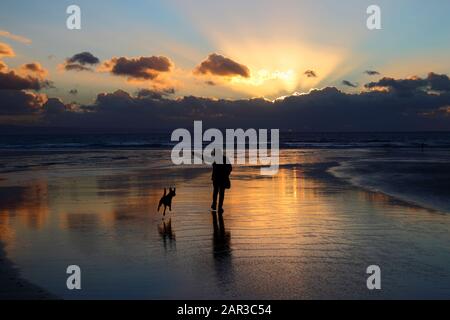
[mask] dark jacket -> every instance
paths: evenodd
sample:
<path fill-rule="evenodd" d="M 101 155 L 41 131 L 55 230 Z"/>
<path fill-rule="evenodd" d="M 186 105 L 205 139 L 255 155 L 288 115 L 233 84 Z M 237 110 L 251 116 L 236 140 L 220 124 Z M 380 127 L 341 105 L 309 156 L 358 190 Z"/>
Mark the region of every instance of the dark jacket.
<path fill-rule="evenodd" d="M 231 186 L 231 185 L 229 177 L 231 173 L 232 169 L 232 168 L 231 164 L 226 163 L 225 159 L 223 164 L 217 164 L 215 161 L 212 166 L 213 166 L 212 180 L 214 184 L 220 187 L 227 188 L 228 190 Z"/>

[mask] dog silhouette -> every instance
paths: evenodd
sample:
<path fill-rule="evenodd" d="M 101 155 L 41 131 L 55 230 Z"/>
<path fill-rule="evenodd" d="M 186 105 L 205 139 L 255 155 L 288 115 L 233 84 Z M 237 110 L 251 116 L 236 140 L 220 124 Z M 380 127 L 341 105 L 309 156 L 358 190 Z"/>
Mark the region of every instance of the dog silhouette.
<path fill-rule="evenodd" d="M 158 213 L 162 205 L 164 205 L 164 210 L 163 214 L 165 217 L 166 210 L 168 206 L 169 210 L 171 212 L 172 198 L 176 196 L 176 188 L 169 188 L 169 192 L 168 195 L 165 187 L 164 189 L 164 193 L 159 202 L 158 209 Z"/>

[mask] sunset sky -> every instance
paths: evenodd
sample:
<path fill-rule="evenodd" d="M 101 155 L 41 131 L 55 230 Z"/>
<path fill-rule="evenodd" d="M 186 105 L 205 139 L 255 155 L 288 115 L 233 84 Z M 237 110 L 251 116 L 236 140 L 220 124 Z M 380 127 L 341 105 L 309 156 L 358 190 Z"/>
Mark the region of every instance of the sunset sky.
<path fill-rule="evenodd" d="M 450 73 L 450 18 L 450 2 L 446 0 L 423 1 L 419 0 L 376 1 L 382 10 L 382 30 L 369 31 L 366 26 L 366 8 L 375 1 L 359 0 L 340 2 L 334 0 L 310 1 L 287 0 L 283 1 L 189 1 L 185 0 L 137 1 L 40 1 L 3 0 L 0 5 L 0 73 L 13 72 L 23 77 L 34 76 L 41 84 L 36 92 L 44 100 L 55 97 L 64 104 L 73 103 L 80 105 L 96 103 L 99 93 L 112 93 L 120 89 L 133 96 L 145 88 L 172 99 L 189 96 L 217 99 L 245 99 L 261 97 L 271 100 L 290 95 L 307 93 L 314 89 L 334 87 L 344 93 L 357 94 L 380 86 L 364 86 L 385 77 L 396 79 L 425 78 L 431 72 L 442 76 Z M 82 15 L 82 30 L 67 30 L 66 25 L 66 7 L 72 4 L 80 5 Z"/>

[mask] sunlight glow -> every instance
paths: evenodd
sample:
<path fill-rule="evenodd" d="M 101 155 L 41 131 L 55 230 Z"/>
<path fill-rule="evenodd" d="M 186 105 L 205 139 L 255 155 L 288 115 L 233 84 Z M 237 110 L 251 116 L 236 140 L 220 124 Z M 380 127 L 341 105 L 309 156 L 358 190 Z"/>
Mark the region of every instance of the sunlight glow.
<path fill-rule="evenodd" d="M 332 47 L 316 46 L 297 43 L 293 44 L 279 39 L 272 41 L 262 41 L 255 40 L 244 43 L 240 43 L 237 47 L 234 41 L 227 41 L 224 38 L 220 43 L 219 47 L 221 47 L 225 55 L 236 57 L 239 62 L 248 66 L 251 71 L 251 78 L 234 77 L 229 83 L 231 87 L 238 92 L 274 98 L 284 94 L 289 94 L 295 91 L 306 91 L 321 84 L 331 73 L 337 69 L 344 58 L 345 54 L 343 49 Z M 306 70 L 314 70 L 317 76 L 315 77 L 308 77 L 304 74 Z"/>

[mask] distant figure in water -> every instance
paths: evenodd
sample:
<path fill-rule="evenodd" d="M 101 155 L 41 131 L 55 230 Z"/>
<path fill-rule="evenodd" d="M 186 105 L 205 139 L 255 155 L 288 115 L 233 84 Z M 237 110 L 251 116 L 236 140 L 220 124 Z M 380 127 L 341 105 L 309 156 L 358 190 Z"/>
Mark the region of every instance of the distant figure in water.
<path fill-rule="evenodd" d="M 231 189 L 231 184 L 229 176 L 231 175 L 232 167 L 225 155 L 223 155 L 223 159 L 222 163 L 218 163 L 214 162 L 212 166 L 213 170 L 212 174 L 213 188 L 213 200 L 211 208 L 213 211 L 217 210 L 217 197 L 219 194 L 218 213 L 224 213 L 223 206 L 224 199 L 225 193 L 225 189 Z"/>

